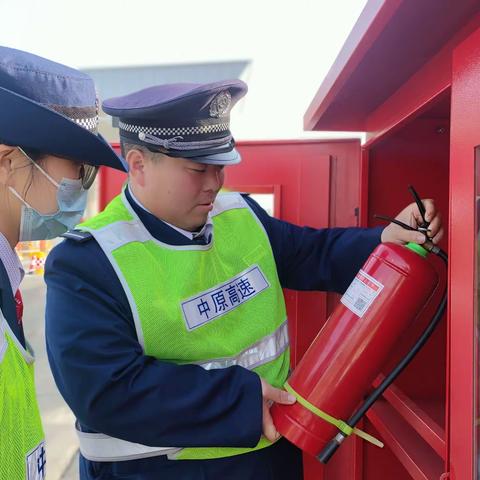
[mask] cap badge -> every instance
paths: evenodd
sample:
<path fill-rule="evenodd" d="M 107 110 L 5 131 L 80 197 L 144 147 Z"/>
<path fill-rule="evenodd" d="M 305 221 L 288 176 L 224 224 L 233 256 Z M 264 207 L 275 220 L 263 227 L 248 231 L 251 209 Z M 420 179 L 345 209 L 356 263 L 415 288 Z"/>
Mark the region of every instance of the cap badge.
<path fill-rule="evenodd" d="M 210 104 L 210 117 L 220 117 L 226 115 L 229 111 L 231 104 L 231 95 L 228 91 L 224 91 L 217 94 Z"/>

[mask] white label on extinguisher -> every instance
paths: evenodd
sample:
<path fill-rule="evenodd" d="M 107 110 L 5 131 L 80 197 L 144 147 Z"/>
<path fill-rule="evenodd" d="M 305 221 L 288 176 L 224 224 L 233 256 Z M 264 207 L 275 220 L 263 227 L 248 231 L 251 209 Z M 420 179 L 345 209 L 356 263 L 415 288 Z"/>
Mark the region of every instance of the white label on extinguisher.
<path fill-rule="evenodd" d="M 364 271 L 360 270 L 341 299 L 342 303 L 355 314 L 361 317 L 365 314 L 375 299 L 383 289 L 383 285 Z"/>

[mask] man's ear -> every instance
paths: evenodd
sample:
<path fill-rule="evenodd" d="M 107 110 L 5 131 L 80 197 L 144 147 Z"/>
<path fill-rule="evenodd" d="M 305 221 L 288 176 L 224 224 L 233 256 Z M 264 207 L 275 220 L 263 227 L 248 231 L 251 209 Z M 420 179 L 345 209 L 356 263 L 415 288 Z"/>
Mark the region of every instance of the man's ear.
<path fill-rule="evenodd" d="M 145 167 L 146 157 L 144 152 L 138 149 L 133 149 L 129 150 L 125 158 L 128 164 L 129 168 L 129 178 L 141 187 L 145 187 Z"/>
<path fill-rule="evenodd" d="M 7 185 L 10 177 L 14 169 L 12 163 L 12 154 L 16 149 L 8 145 L 0 144 L 0 184 Z"/>

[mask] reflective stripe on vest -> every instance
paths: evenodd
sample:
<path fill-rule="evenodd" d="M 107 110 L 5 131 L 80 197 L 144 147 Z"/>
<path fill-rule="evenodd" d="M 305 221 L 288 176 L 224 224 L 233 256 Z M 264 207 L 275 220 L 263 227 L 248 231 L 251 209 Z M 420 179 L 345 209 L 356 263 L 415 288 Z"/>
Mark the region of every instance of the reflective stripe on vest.
<path fill-rule="evenodd" d="M 130 442 L 99 433 L 91 433 L 81 432 L 77 427 L 76 431 L 78 436 L 82 455 L 89 460 L 94 461 L 110 462 L 117 461 L 124 461 L 163 455 L 173 454 L 179 451 L 179 448 L 174 448 L 164 447 L 160 448 L 154 447 L 149 447 L 141 444 Z"/>
<path fill-rule="evenodd" d="M 235 365 L 257 370 L 263 378 L 279 388 L 286 379 L 289 367 L 288 334 L 284 301 L 269 240 L 261 222 L 239 194 L 224 194 L 218 196 L 212 211 L 213 240 L 206 245 L 172 246 L 153 238 L 134 212 L 124 195 L 113 200 L 104 212 L 78 227 L 91 232 L 106 255 L 120 280 L 129 302 L 139 341 L 146 355 L 180 364 L 197 364 L 206 369 L 223 368 Z M 106 461 L 166 455 L 173 459 L 227 457 L 266 447 L 270 444 L 264 439 L 254 448 L 192 448 L 148 447 L 99 434 L 79 433 L 80 447 L 83 455 L 89 460 Z M 237 294 L 236 300 L 229 295 L 233 284 Z M 242 290 L 248 282 L 252 290 Z M 217 305 L 215 298 L 223 298 Z M 190 280 L 185 283 L 185 274 Z M 150 286 L 147 292 L 144 285 Z"/>
<path fill-rule="evenodd" d="M 215 359 L 204 362 L 195 362 L 207 370 L 213 369 L 224 368 L 236 365 L 241 366 L 250 370 L 267 363 L 281 355 L 289 345 L 288 326 L 286 320 L 274 333 L 264 338 L 245 350 L 235 357 L 219 359 Z"/>
<path fill-rule="evenodd" d="M 0 332 L 2 339 L 5 343 L 5 347 L 4 355 L 7 348 L 7 335 L 10 340 L 15 346 L 15 347 L 20 353 L 23 358 L 27 364 L 33 364 L 35 360 L 34 356 L 32 351 L 25 349 L 17 338 L 0 310 Z M 2 348 L 0 345 L 0 352 Z M 1 340 L 0 343 L 1 346 Z"/>
<path fill-rule="evenodd" d="M 8 347 L 8 343 L 6 338 L 5 333 L 4 321 L 0 321 L 0 365 L 4 357 L 6 351 Z"/>

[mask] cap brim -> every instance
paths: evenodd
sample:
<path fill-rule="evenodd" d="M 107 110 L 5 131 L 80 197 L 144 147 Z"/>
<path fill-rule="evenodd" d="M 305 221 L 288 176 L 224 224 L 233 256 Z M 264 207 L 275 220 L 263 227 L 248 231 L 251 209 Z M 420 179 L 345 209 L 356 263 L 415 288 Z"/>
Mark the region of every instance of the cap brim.
<path fill-rule="evenodd" d="M 103 137 L 90 132 L 62 115 L 30 99 L 0 87 L 0 142 L 13 146 L 21 146 L 62 157 L 66 157 L 76 161 L 93 165 L 104 165 L 118 170 L 129 171 L 125 160 L 118 156 Z"/>
<path fill-rule="evenodd" d="M 216 154 L 214 153 L 203 156 L 188 157 L 189 160 L 199 163 L 203 164 L 226 165 L 233 165 L 237 164 L 241 162 L 241 156 L 239 152 L 234 148 L 230 151 Z"/>

